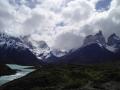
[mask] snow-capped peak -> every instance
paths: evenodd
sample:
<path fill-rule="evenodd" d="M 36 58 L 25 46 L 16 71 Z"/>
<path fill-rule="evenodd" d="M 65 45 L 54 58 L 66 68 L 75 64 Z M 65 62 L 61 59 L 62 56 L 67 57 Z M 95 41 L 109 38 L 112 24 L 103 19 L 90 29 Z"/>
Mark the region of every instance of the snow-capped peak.
<path fill-rule="evenodd" d="M 4 33 L 0 33 L 0 47 L 4 46 L 6 48 L 10 47 L 10 48 L 23 49 L 28 48 L 27 45 L 25 45 L 22 41 L 22 40 L 17 37 L 13 37 L 8 35 Z"/>
<path fill-rule="evenodd" d="M 40 41 L 33 40 L 30 35 L 26 35 L 28 36 L 21 37 L 26 45 L 29 46 L 29 49 L 32 53 L 33 51 L 34 56 L 35 54 L 37 58 L 42 60 L 47 58 L 49 55 L 51 50 L 50 49 L 46 42 L 42 40 Z"/>
<path fill-rule="evenodd" d="M 53 49 L 50 48 L 46 42 L 42 40 L 38 41 L 34 40 L 32 38 L 31 39 L 29 35 L 27 36 L 22 37 L 24 41 L 24 44 L 25 42 L 27 46 L 28 44 L 30 51 L 31 51 L 35 54 L 38 59 L 45 60 L 50 57 L 53 56 L 57 57 L 61 57 L 65 55 L 67 53 L 61 50 Z"/>

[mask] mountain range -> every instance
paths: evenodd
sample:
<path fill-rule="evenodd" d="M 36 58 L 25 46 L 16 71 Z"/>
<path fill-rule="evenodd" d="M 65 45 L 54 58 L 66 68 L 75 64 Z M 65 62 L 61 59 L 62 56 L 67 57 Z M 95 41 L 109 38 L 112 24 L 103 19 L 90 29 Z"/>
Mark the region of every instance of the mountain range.
<path fill-rule="evenodd" d="M 112 62 L 116 61 L 120 59 L 120 40 L 119 35 L 118 37 L 115 33 L 109 36 L 107 40 L 105 38 L 102 32 L 103 31 L 100 31 L 94 35 L 89 35 L 85 37 L 87 38 L 85 38 L 82 46 L 76 50 L 72 52 L 67 53 L 67 54 L 60 58 L 47 60 L 51 63 L 64 64 L 88 64 L 99 63 Z"/>
<path fill-rule="evenodd" d="M 22 39 L 10 36 L 6 34 L 2 33 L 0 35 L 0 63 L 7 64 L 5 63 L 10 64 L 17 64 L 30 65 L 34 65 L 42 63 L 41 61 L 37 59 L 35 55 L 32 53 L 27 45 L 23 43 Z"/>
<path fill-rule="evenodd" d="M 29 39 L 29 36 L 19 37 L 15 37 L 8 35 L 4 33 L 0 33 L 0 63 L 11 63 L 20 64 L 33 65 L 47 63 L 53 63 L 58 64 L 62 63 L 69 64 L 80 64 L 95 63 L 99 63 L 111 61 L 115 61 L 120 59 L 120 37 L 118 36 L 114 33 L 109 36 L 106 40 L 102 32 L 102 31 L 100 31 L 94 35 L 87 35 L 83 42 L 83 45 L 79 48 L 75 50 L 67 52 L 68 51 L 63 51 L 56 49 L 51 49 L 47 44 L 45 41 L 36 41 L 31 42 Z M 34 42 L 34 44 L 32 43 Z"/>

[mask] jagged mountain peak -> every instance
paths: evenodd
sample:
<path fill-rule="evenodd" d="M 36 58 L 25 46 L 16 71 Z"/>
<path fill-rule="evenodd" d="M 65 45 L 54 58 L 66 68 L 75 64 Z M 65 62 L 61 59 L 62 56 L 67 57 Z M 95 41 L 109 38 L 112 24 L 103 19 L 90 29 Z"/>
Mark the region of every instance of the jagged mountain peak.
<path fill-rule="evenodd" d="M 38 60 L 35 55 L 31 52 L 29 48 L 23 41 L 23 39 L 22 41 L 19 37 L 15 37 L 5 34 L 7 33 L 0 33 L 0 63 L 5 63 L 20 64 L 29 65 L 33 65 L 38 63 L 39 64 L 42 62 Z"/>
<path fill-rule="evenodd" d="M 84 38 L 83 46 L 85 46 L 95 43 L 97 43 L 102 46 L 106 46 L 106 42 L 102 32 L 101 29 L 99 32 L 94 35 L 90 35 L 86 36 L 85 40 Z"/>
<path fill-rule="evenodd" d="M 108 39 L 110 39 L 111 38 L 116 40 L 120 40 L 120 37 L 118 36 L 114 33 L 110 35 Z"/>
<path fill-rule="evenodd" d="M 30 48 L 35 49 L 36 47 L 42 49 L 48 49 L 49 47 L 47 43 L 43 40 L 38 41 L 33 39 L 32 39 L 30 35 L 25 35 L 27 36 L 20 37 L 23 39 L 24 43 L 28 45 Z"/>
<path fill-rule="evenodd" d="M 88 46 L 88 45 L 96 43 L 102 47 L 107 47 L 105 48 L 112 52 L 116 52 L 119 48 L 120 50 L 120 37 L 118 36 L 114 33 L 109 36 L 106 43 L 105 38 L 101 30 L 99 32 L 94 35 L 90 35 L 86 36 L 86 39 L 85 37 L 83 47 Z"/>
<path fill-rule="evenodd" d="M 31 37 L 30 35 L 28 35 L 23 37 L 21 37 L 24 40 L 24 43 L 29 46 L 29 48 L 36 56 L 39 59 L 43 60 L 44 61 L 47 59 L 53 56 L 55 57 L 55 56 L 59 56 L 57 55 L 58 53 L 56 54 L 53 50 L 52 51 L 48 44 L 46 43 L 46 41 L 42 40 L 39 41 L 37 40 L 37 41 L 32 38 Z M 55 55 L 53 55 L 55 53 Z M 54 53 L 53 52 L 54 52 Z"/>
<path fill-rule="evenodd" d="M 118 36 L 114 33 L 108 37 L 107 45 L 108 44 L 110 46 L 112 46 L 116 48 L 120 48 L 120 37 Z"/>

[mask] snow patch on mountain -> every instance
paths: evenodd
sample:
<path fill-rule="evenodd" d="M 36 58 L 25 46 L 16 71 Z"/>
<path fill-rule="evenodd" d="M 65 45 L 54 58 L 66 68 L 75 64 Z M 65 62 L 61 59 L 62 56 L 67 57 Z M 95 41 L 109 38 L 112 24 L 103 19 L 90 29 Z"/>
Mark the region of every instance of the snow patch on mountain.
<path fill-rule="evenodd" d="M 0 47 L 2 47 L 6 48 L 6 49 L 10 47 L 11 48 L 19 49 L 23 49 L 28 48 L 28 46 L 24 44 L 22 40 L 16 37 L 13 37 L 8 35 L 4 33 L 0 33 Z"/>
<path fill-rule="evenodd" d="M 112 52 L 116 52 L 117 48 L 116 48 L 113 46 L 108 46 L 107 44 L 106 49 Z"/>
<path fill-rule="evenodd" d="M 53 49 L 52 52 L 53 55 L 57 57 L 61 57 L 67 54 L 68 52 L 64 50 Z"/>

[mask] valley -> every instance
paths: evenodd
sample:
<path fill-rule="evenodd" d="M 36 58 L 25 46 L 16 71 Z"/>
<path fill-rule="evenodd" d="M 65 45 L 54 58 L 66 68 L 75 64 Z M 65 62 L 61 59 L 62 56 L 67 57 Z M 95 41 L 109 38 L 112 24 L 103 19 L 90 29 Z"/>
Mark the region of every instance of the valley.
<path fill-rule="evenodd" d="M 0 90 L 120 90 L 120 37 L 115 34 L 111 34 L 106 41 L 102 31 L 99 31 L 99 32 L 93 35 L 88 35 L 85 39 L 84 38 L 83 45 L 78 48 L 74 50 L 75 49 L 68 51 L 55 50 L 57 49 L 52 50 L 46 43 L 45 41 L 35 42 L 37 45 L 36 47 L 27 40 L 24 40 L 24 38 L 14 37 L 4 34 L 0 34 L 0 62 L 3 66 L 6 62 L 10 68 L 6 68 L 10 71 L 16 70 L 16 73 L 6 73 L 6 69 L 2 68 L 1 67 L 0 73 L 1 71 L 1 75 L 6 75 L 0 77 Z M 21 65 L 25 65 L 26 66 L 21 66 Z M 29 66 L 33 66 L 34 67 L 29 67 Z"/>

